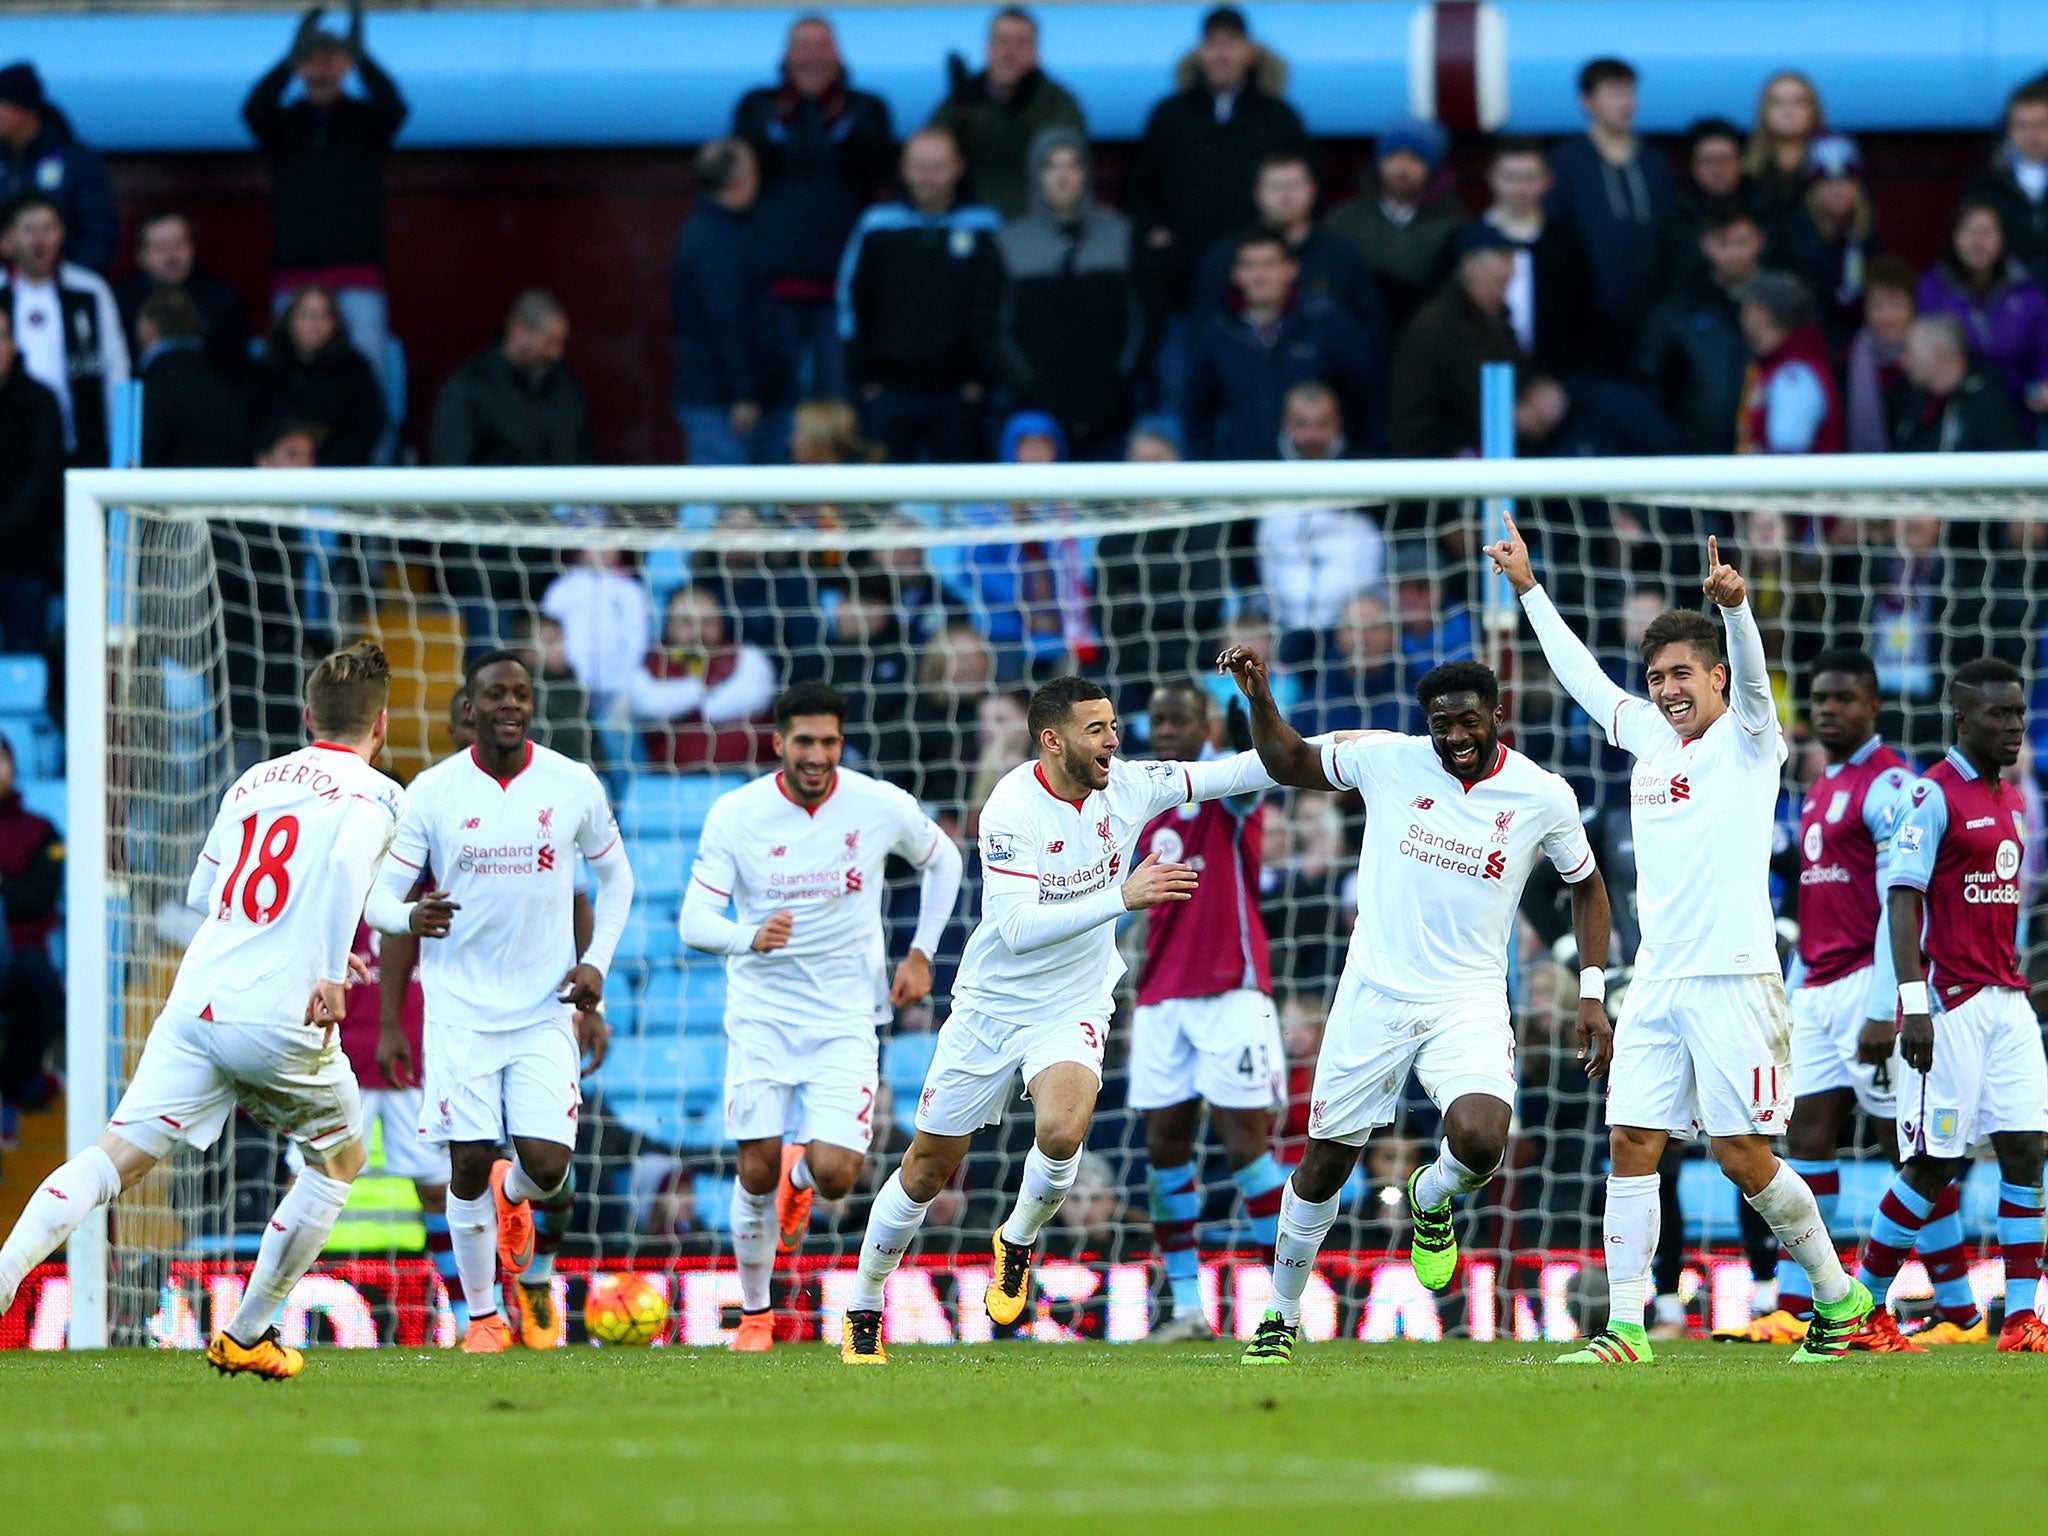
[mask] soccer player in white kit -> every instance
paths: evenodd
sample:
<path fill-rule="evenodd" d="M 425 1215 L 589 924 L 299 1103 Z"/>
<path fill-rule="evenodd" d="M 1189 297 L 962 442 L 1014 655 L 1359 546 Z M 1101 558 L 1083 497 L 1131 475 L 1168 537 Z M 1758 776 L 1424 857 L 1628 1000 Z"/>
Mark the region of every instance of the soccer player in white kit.
<path fill-rule="evenodd" d="M 1785 744 L 1776 713 L 1764 647 L 1740 574 L 1720 560 L 1717 540 L 1710 538 L 1704 591 L 1721 612 L 1720 627 L 1696 610 L 1669 610 L 1649 624 L 1641 648 L 1650 700 L 1633 697 L 1613 682 L 1565 623 L 1534 577 L 1527 545 L 1509 516 L 1504 539 L 1486 551 L 1520 597 L 1555 677 L 1616 745 L 1636 758 L 1630 787 L 1641 936 L 1631 988 L 1617 1026 L 1607 1108 L 1611 1156 L 1604 1229 L 1610 1296 L 1609 1324 L 1560 1364 L 1646 1364 L 1652 1357 L 1643 1322 L 1659 1220 L 1658 1160 L 1670 1136 L 1705 1133 L 1717 1164 L 1767 1223 L 1812 1285 L 1815 1315 L 1793 1361 L 1839 1360 L 1872 1307 L 1870 1291 L 1846 1274 L 1809 1187 L 1770 1147 L 1787 1123 L 1791 1102 L 1791 1016 L 1778 959 L 1768 881 Z"/>
<path fill-rule="evenodd" d="M 1521 894 L 1539 857 L 1547 857 L 1571 888 L 1574 932 L 1583 961 L 1578 1022 L 1588 1073 L 1604 1072 L 1613 1040 L 1603 1004 L 1610 907 L 1574 794 L 1567 782 L 1500 743 L 1500 689 L 1493 670 L 1473 660 L 1438 665 L 1419 680 L 1415 695 L 1430 732 L 1426 738 L 1378 732 L 1320 749 L 1304 741 L 1278 712 L 1261 659 L 1240 646 L 1221 657 L 1249 702 L 1253 740 L 1276 782 L 1313 790 L 1356 790 L 1368 810 L 1359 866 L 1360 909 L 1316 1068 L 1305 1152 L 1283 1191 L 1270 1305 L 1242 1356 L 1244 1365 L 1285 1364 L 1293 1358 L 1306 1279 L 1337 1214 L 1340 1193 L 1372 1131 L 1393 1121 L 1411 1069 L 1442 1113 L 1445 1137 L 1437 1159 L 1410 1177 L 1411 1263 L 1426 1287 L 1442 1292 L 1455 1275 L 1458 1254 L 1451 1200 L 1483 1188 L 1500 1167 L 1510 1129 L 1517 1083 L 1506 973 Z"/>
<path fill-rule="evenodd" d="M 422 1136 L 450 1147 L 448 1227 L 471 1317 L 461 1348 L 470 1353 L 500 1353 L 511 1344 L 493 1272 L 494 1251 L 506 1274 L 520 1276 L 534 1255 L 534 1208 L 564 1227 L 573 1202 L 572 1167 L 584 1050 L 601 1053 L 603 980 L 632 903 L 633 878 L 603 786 L 588 767 L 529 740 L 535 702 L 531 674 L 517 653 L 497 651 L 476 658 L 465 681 L 476 728 L 472 747 L 419 773 L 365 914 L 380 932 L 421 935 L 420 978 L 426 1004 Z M 549 1346 L 560 1334 L 551 1285 L 517 1286 L 523 1340 Z M 596 882 L 592 934 L 579 961 L 572 929 L 575 857 L 580 849 Z M 406 899 L 422 868 L 431 868 L 442 889 Z M 499 1160 L 496 1147 L 508 1135 L 515 1157 Z"/>
<path fill-rule="evenodd" d="M 759 1353 L 774 1344 L 770 1281 L 776 1251 L 791 1252 L 801 1243 L 815 1196 L 840 1200 L 854 1187 L 871 1141 L 878 1072 L 877 1026 L 931 990 L 931 958 L 958 899 L 963 860 L 953 840 L 902 789 L 840 765 L 846 700 L 826 684 L 805 682 L 786 690 L 776 702 L 774 743 L 782 769 L 721 796 L 707 815 L 679 922 L 684 943 L 728 957 L 726 1133 L 738 1142 L 738 1173 L 731 1204 L 731 1228 L 742 1293 L 742 1316 L 732 1349 Z M 885 862 L 893 852 L 921 873 L 919 918 L 909 951 L 889 979 L 882 911 Z"/>
<path fill-rule="evenodd" d="M 912 1146 L 874 1201 L 842 1332 L 842 1359 L 851 1364 L 882 1364 L 883 1286 L 913 1242 L 931 1203 L 959 1165 L 976 1130 L 998 1121 L 1020 1073 L 1034 1106 L 1035 1140 L 1025 1162 L 1016 1207 L 992 1240 L 994 1267 L 985 1302 L 991 1320 L 1007 1326 L 1022 1315 L 1030 1289 L 1032 1245 L 1073 1184 L 1098 1091 L 1114 989 L 1125 968 L 1115 944 L 1115 921 L 1124 913 L 1189 898 L 1196 872 L 1152 853 L 1126 874 L 1137 837 L 1154 815 L 1181 804 L 1236 795 L 1273 785 L 1254 752 L 1198 763 L 1120 761 L 1116 711 L 1102 688 L 1083 678 L 1062 676 L 1035 691 L 1027 713 L 1037 756 L 1001 779 L 980 813 L 979 848 L 985 884 L 981 920 L 970 939 L 919 1103 Z"/>
<path fill-rule="evenodd" d="M 364 1163 L 358 1088 L 336 1035 L 352 973 L 350 948 L 366 898 L 405 801 L 397 784 L 369 766 L 384 744 L 389 670 L 381 649 L 366 641 L 325 658 L 308 678 L 305 713 L 313 744 L 247 770 L 225 795 L 188 886 L 187 903 L 208 913 L 185 954 L 126 1091 L 99 1141 L 42 1181 L 0 1252 L 0 1313 L 10 1307 L 22 1279 L 94 1211 L 131 1187 L 181 1142 L 200 1149 L 212 1145 L 238 1103 L 261 1123 L 296 1142 L 306 1160 L 269 1221 L 240 1306 L 207 1346 L 206 1359 L 220 1371 L 283 1379 L 300 1373 L 304 1355 L 279 1340 L 275 1317 L 296 1283 L 317 1259 Z"/>

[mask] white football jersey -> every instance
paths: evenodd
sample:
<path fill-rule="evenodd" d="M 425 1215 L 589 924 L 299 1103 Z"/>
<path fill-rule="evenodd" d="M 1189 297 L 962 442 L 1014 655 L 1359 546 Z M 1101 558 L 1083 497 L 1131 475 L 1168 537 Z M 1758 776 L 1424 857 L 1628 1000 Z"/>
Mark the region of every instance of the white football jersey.
<path fill-rule="evenodd" d="M 814 809 L 797 805 L 783 790 L 781 773 L 759 778 L 722 796 L 712 807 L 702 829 L 691 879 L 718 898 L 732 900 L 736 921 L 752 931 L 777 910 L 790 909 L 794 918 L 790 942 L 779 951 L 739 953 L 728 958 L 728 1013 L 736 1019 L 772 1021 L 786 1026 L 876 1024 L 889 1017 L 885 935 L 881 916 L 885 860 L 893 852 L 921 869 L 931 860 L 946 835 L 909 794 L 889 784 L 842 766 L 827 798 Z"/>
<path fill-rule="evenodd" d="M 1540 854 L 1570 883 L 1589 877 L 1594 861 L 1575 795 L 1566 780 L 1502 745 L 1491 774 L 1469 785 L 1447 771 L 1427 737 L 1366 737 L 1322 748 L 1322 767 L 1331 784 L 1360 792 L 1368 811 L 1359 864 L 1359 914 L 1345 961 L 1376 991 L 1411 1002 L 1504 994 L 1515 917 L 1525 884 Z"/>
<path fill-rule="evenodd" d="M 447 937 L 421 940 L 419 968 L 427 1021 L 483 1031 L 503 1031 L 566 1016 L 570 1009 L 556 995 L 566 974 L 577 962 L 572 925 L 577 851 L 597 860 L 620 838 L 604 787 L 588 766 L 531 742 L 524 768 L 507 781 L 496 780 L 479 765 L 472 748 L 426 769 L 413 780 L 389 857 L 411 871 L 430 867 L 434 883 L 459 905 Z"/>
<path fill-rule="evenodd" d="M 168 1010 L 234 1023 L 302 1024 L 316 982 L 344 980 L 347 958 L 371 885 L 407 799 L 398 785 L 347 748 L 321 743 L 257 765 L 243 774 L 225 795 L 188 887 L 187 902 L 208 914 L 182 959 L 166 1006 Z"/>
<path fill-rule="evenodd" d="M 1750 732 L 1732 708 L 1690 742 L 1680 738 L 1661 712 L 1647 700 L 1630 697 L 1615 708 L 1609 739 L 1635 757 L 1630 788 L 1641 939 L 1633 972 L 1637 980 L 1780 972 L 1769 876 L 1786 744 L 1774 721 L 1766 732 Z"/>
<path fill-rule="evenodd" d="M 979 845 L 985 890 L 983 915 L 967 945 L 955 988 L 956 1007 L 1007 1023 L 1025 1024 L 1050 1021 L 1107 1023 L 1113 1008 L 1113 991 L 1125 968 L 1115 942 L 1115 919 L 1123 910 L 1118 890 L 1130 871 L 1136 839 L 1153 816 L 1189 801 L 1272 787 L 1251 752 L 1199 764 L 1111 760 L 1108 786 L 1075 803 L 1055 795 L 1036 761 L 1023 764 L 1000 779 L 980 814 Z M 1000 882 L 1033 882 L 1039 907 L 1095 900 L 1102 909 L 1100 921 L 1073 935 L 1020 954 L 1005 940 L 987 906 Z"/>

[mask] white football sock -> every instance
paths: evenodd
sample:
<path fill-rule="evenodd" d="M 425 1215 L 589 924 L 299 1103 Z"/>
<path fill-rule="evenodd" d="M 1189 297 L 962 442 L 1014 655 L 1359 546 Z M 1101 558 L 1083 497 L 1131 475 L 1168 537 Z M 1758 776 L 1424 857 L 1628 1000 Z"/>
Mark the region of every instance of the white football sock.
<path fill-rule="evenodd" d="M 848 1300 L 848 1310 L 882 1310 L 885 1281 L 901 1262 L 920 1229 L 931 1202 L 914 1202 L 903 1188 L 899 1172 L 891 1175 L 875 1198 L 861 1248 L 857 1277 Z"/>
<path fill-rule="evenodd" d="M 740 1279 L 743 1311 L 760 1312 L 769 1306 L 770 1284 L 777 1239 L 771 1220 L 775 1199 L 774 1193 L 753 1195 L 735 1182 L 730 1207 L 730 1222 L 734 1255 Z"/>
<path fill-rule="evenodd" d="M 1053 1161 L 1034 1143 L 1026 1157 L 1016 1204 L 1001 1231 L 1007 1241 L 1022 1246 L 1032 1246 L 1044 1226 L 1059 1209 L 1076 1179 L 1081 1155 L 1078 1150 L 1065 1161 Z"/>
<path fill-rule="evenodd" d="M 806 1153 L 800 1156 L 792 1166 L 789 1173 L 789 1180 L 793 1188 L 798 1190 L 815 1189 L 815 1184 Z"/>
<path fill-rule="evenodd" d="M 1661 1221 L 1659 1174 L 1608 1178 L 1604 1219 L 1605 1254 L 1609 1289 L 1609 1324 L 1642 1328 Z"/>
<path fill-rule="evenodd" d="M 1475 1172 L 1454 1156 L 1447 1139 L 1440 1147 L 1438 1158 L 1421 1173 L 1416 1185 L 1415 1198 L 1423 1209 L 1433 1208 L 1453 1197 L 1471 1193 L 1484 1187 L 1495 1171 Z"/>
<path fill-rule="evenodd" d="M 464 1199 L 449 1193 L 446 1204 L 451 1244 L 473 1322 L 501 1311 L 496 1269 L 497 1219 L 494 1197 L 489 1191 L 473 1199 Z"/>
<path fill-rule="evenodd" d="M 1290 1326 L 1300 1326 L 1301 1301 L 1315 1258 L 1338 1214 L 1342 1191 L 1321 1202 L 1309 1202 L 1299 1197 L 1290 1178 L 1283 1190 L 1279 1214 L 1270 1304 Z"/>
<path fill-rule="evenodd" d="M 0 1251 L 0 1314 L 8 1310 L 28 1273 L 65 1242 L 78 1225 L 97 1208 L 111 1202 L 120 1192 L 120 1177 L 108 1153 L 93 1145 L 61 1166 L 37 1186 Z"/>
<path fill-rule="evenodd" d="M 1832 1240 L 1811 1189 L 1795 1170 L 1781 1160 L 1772 1179 L 1760 1192 L 1748 1198 L 1753 1209 L 1772 1227 L 1784 1252 L 1809 1277 L 1815 1302 L 1833 1304 L 1848 1295 L 1852 1284 Z"/>
<path fill-rule="evenodd" d="M 513 1203 L 539 1201 L 556 1192 L 542 1189 L 537 1182 L 528 1174 L 519 1160 L 514 1157 L 504 1183 L 504 1190 L 507 1200 Z"/>
<path fill-rule="evenodd" d="M 225 1331 L 243 1346 L 253 1345 L 272 1324 L 295 1284 L 317 1259 L 349 1196 L 350 1184 L 307 1167 L 300 1170 L 266 1226 L 255 1265 L 241 1303 Z"/>

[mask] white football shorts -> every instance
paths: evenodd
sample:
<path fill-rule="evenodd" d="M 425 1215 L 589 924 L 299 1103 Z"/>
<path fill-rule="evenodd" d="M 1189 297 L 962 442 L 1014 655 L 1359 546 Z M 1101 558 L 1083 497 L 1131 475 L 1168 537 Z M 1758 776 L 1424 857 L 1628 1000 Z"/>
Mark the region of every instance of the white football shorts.
<path fill-rule="evenodd" d="M 1699 976 L 1633 982 L 1615 1026 L 1615 1055 L 1610 1069 L 1606 1115 L 1608 1124 L 1662 1130 L 1684 1137 L 1784 1134 L 1793 1096 L 1791 1009 L 1779 973 Z"/>
<path fill-rule="evenodd" d="M 1277 1016 L 1271 997 L 1255 989 L 1241 989 L 1202 997 L 1170 999 L 1134 1009 L 1129 1066 L 1128 1104 L 1140 1112 L 1200 1099 L 1215 1107 L 1234 1109 L 1270 1108 L 1283 1101 L 1285 1067 Z"/>
<path fill-rule="evenodd" d="M 774 1138 L 803 1143 L 815 1140 L 863 1153 L 871 1144 L 878 1069 L 878 1044 L 873 1024 L 859 1020 L 842 1029 L 798 1028 L 779 1021 L 745 1020 L 726 1019 L 725 1132 L 737 1142 Z"/>
<path fill-rule="evenodd" d="M 1044 1069 L 1070 1061 L 1088 1068 L 1100 1083 L 1108 1026 L 1102 1021 L 1047 1022 L 1011 1025 L 957 1006 L 940 1030 L 914 1122 L 917 1129 L 941 1136 L 962 1136 L 999 1121 L 1019 1076 L 1026 1088 Z"/>
<path fill-rule="evenodd" d="M 213 1144 L 238 1102 L 261 1124 L 323 1159 L 362 1134 L 362 1108 L 357 1082 L 335 1035 L 310 1025 L 234 1024 L 167 1010 L 156 1019 L 132 1078 L 109 1122 L 110 1129 L 141 1151 L 161 1159 L 180 1143 L 203 1149 Z"/>
<path fill-rule="evenodd" d="M 1432 1102 L 1442 1110 L 1466 1094 L 1483 1094 L 1513 1105 L 1516 1091 L 1515 1044 L 1505 993 L 1416 1002 L 1393 997 L 1365 984 L 1347 967 L 1332 1007 L 1314 1078 L 1308 1133 L 1314 1139 L 1361 1146 L 1376 1128 L 1393 1123 L 1409 1073 L 1413 1070 Z"/>
<path fill-rule="evenodd" d="M 1961 1157 L 1979 1140 L 2001 1132 L 2048 1131 L 2048 1056 L 2044 1056 L 2040 1024 L 2025 993 L 2009 988 L 1985 988 L 1956 1007 L 1935 1013 L 1935 1046 L 1932 1070 L 1923 1076 L 1898 1060 L 1899 1142 L 1902 1158 L 1924 1153 L 1939 1157 Z"/>
<path fill-rule="evenodd" d="M 500 1142 L 510 1137 L 528 1137 L 574 1148 L 581 1102 L 580 1057 L 569 1014 L 505 1031 L 483 1031 L 427 1020 L 419 1136 L 432 1143 Z"/>
<path fill-rule="evenodd" d="M 1871 1066 L 1857 1061 L 1857 1043 L 1865 1021 L 1873 968 L 1865 968 L 1821 986 L 1801 986 L 1790 995 L 1793 1025 L 1791 1055 L 1793 1079 L 1800 1096 L 1847 1088 L 1853 1089 L 1862 1112 L 1875 1119 L 1895 1119 L 1894 1063 L 1890 1060 Z"/>

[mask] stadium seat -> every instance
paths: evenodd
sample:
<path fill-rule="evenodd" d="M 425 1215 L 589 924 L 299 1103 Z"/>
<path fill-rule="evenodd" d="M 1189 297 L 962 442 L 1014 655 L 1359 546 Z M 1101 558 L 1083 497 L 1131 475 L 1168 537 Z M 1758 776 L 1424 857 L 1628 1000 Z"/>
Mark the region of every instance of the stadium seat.
<path fill-rule="evenodd" d="M 59 779 L 26 780 L 20 783 L 19 789 L 25 809 L 48 820 L 62 833 L 67 821 L 67 796 L 66 781 Z"/>
<path fill-rule="evenodd" d="M 659 899 L 640 891 L 636 879 L 636 900 L 615 953 L 616 961 L 623 964 L 668 962 L 681 959 L 683 948 L 677 926 L 677 906 L 665 898 Z"/>
<path fill-rule="evenodd" d="M 672 909 L 677 906 L 687 885 L 696 849 L 695 838 L 673 834 L 650 835 L 627 832 L 626 852 L 634 873 L 636 900 L 663 903 Z"/>
<path fill-rule="evenodd" d="M 746 780 L 737 776 L 648 773 L 636 776 L 629 783 L 620 807 L 620 819 L 627 834 L 647 838 L 693 836 L 701 829 L 712 802 Z"/>
<path fill-rule="evenodd" d="M 0 739 L 4 739 L 14 763 L 17 780 L 42 776 L 42 749 L 32 720 L 24 716 L 0 715 Z"/>
<path fill-rule="evenodd" d="M 46 712 L 48 700 L 48 663 L 42 656 L 31 654 L 0 654 L 0 714 L 19 716 L 40 716 Z"/>

